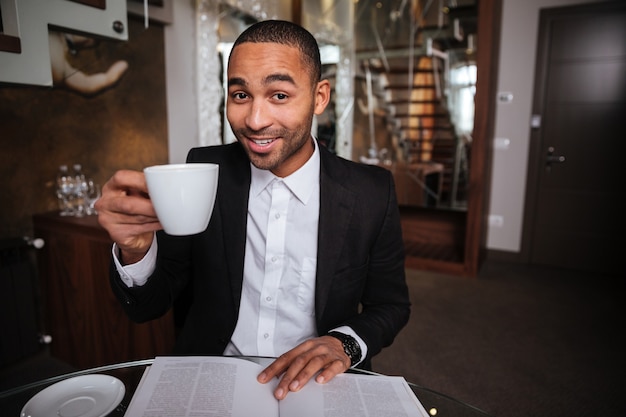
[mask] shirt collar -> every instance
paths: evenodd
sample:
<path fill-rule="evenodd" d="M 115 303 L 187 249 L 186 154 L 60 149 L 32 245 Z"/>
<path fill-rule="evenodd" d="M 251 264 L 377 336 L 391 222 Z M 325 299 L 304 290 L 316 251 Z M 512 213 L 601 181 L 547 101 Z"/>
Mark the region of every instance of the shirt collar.
<path fill-rule="evenodd" d="M 257 169 L 251 162 L 251 195 L 257 196 L 269 185 L 275 180 L 282 180 L 290 190 L 303 204 L 307 203 L 312 193 L 319 184 L 320 172 L 320 156 L 317 141 L 313 138 L 314 146 L 314 152 L 307 162 L 295 172 L 284 178 L 278 177 L 268 170 Z"/>

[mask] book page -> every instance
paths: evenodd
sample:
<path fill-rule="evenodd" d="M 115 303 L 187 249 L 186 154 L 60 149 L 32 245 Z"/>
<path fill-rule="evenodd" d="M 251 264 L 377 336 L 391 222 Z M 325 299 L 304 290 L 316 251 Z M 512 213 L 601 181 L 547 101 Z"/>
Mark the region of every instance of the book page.
<path fill-rule="evenodd" d="M 202 357 L 157 357 L 140 384 L 127 411 L 125 416 L 140 417 L 198 417 L 202 416 L 227 417 L 278 417 L 278 401 L 272 396 L 276 383 L 261 384 L 255 379 L 264 367 L 244 359 L 237 358 L 204 356 Z"/>
<path fill-rule="evenodd" d="M 376 375 L 340 374 L 326 384 L 319 384 L 312 380 L 299 392 L 289 393 L 285 399 L 280 402 L 280 417 L 371 417 L 375 416 L 396 417 L 429 417 L 425 410 L 408 385 L 405 379 L 401 377 Z"/>

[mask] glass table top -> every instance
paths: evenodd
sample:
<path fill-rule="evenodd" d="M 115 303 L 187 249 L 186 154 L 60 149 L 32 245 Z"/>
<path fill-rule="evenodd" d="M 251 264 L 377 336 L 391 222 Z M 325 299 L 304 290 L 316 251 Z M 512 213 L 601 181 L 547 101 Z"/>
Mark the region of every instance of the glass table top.
<path fill-rule="evenodd" d="M 146 359 L 97 367 L 47 378 L 0 392 L 0 409 L 3 416 L 19 416 L 25 404 L 35 395 L 53 384 L 78 376 L 99 374 L 112 376 L 122 381 L 125 387 L 124 397 L 119 405 L 106 416 L 114 417 L 123 416 L 132 398 L 145 370 L 152 364 L 153 359 Z M 490 417 L 484 411 L 443 394 L 415 384 L 408 381 L 409 385 L 430 416 L 445 417 Z M 381 375 L 370 371 L 355 369 L 348 372 L 364 373 L 374 375 Z M 271 358 L 246 358 L 261 363 L 271 360 Z"/>

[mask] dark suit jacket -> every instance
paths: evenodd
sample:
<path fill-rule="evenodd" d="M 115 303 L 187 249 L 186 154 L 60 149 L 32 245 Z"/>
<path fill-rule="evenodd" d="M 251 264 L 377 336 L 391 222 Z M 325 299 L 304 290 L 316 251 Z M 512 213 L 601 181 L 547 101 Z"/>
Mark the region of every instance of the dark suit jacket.
<path fill-rule="evenodd" d="M 384 347 L 390 345 L 397 334 L 408 321 L 410 305 L 404 270 L 404 252 L 399 215 L 392 176 L 386 169 L 359 164 L 335 156 L 320 145 L 321 160 L 319 232 L 315 296 L 315 309 L 318 335 L 322 335 L 341 324 L 351 326 L 369 347 L 365 364 Z M 233 334 L 237 320 L 242 289 L 248 199 L 251 176 L 249 161 L 240 143 L 224 146 L 193 148 L 188 155 L 187 162 L 214 162 L 220 165 L 218 188 L 214 211 L 206 232 L 189 237 L 173 237 L 161 232 L 156 233 L 159 247 L 155 272 L 144 286 L 129 288 L 123 285 L 113 265 L 111 269 L 112 288 L 130 318 L 140 323 L 163 315 L 187 285 L 191 285 L 193 297 L 176 345 L 176 354 L 221 355 Z"/>

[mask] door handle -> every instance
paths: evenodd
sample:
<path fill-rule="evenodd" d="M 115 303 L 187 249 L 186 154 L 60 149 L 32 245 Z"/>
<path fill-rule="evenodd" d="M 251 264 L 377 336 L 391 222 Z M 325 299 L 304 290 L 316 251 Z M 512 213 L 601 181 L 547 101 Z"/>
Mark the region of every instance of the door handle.
<path fill-rule="evenodd" d="M 555 151 L 554 147 L 548 147 L 545 164 L 546 171 L 551 171 L 552 165 L 554 163 L 562 163 L 566 160 L 565 156 L 561 155 L 554 155 L 554 151 Z"/>
<path fill-rule="evenodd" d="M 560 163 L 565 162 L 565 157 L 563 156 L 558 156 L 548 155 L 546 158 L 546 162 L 548 163 L 552 163 L 556 162 Z"/>

